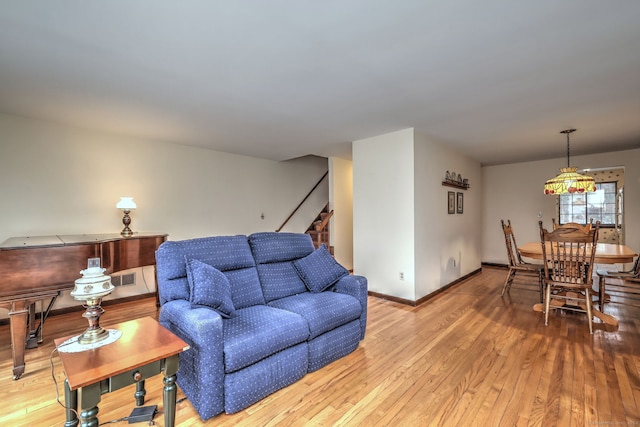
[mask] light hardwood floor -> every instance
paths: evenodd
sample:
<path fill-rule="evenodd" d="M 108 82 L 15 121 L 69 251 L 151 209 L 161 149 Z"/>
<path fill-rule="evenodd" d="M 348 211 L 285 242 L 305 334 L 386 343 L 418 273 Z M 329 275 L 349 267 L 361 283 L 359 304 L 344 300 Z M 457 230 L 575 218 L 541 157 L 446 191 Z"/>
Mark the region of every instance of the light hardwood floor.
<path fill-rule="evenodd" d="M 502 299 L 500 292 L 507 270 L 485 267 L 482 273 L 453 287 L 418 307 L 410 307 L 370 296 L 366 338 L 355 352 L 236 414 L 222 414 L 204 423 L 186 399 L 178 404 L 176 419 L 178 426 L 273 426 L 277 425 L 350 426 L 421 426 L 426 425 L 461 426 L 498 426 L 533 425 L 537 426 L 640 425 L 640 308 L 611 304 L 604 310 L 620 319 L 617 331 L 594 319 L 594 334 L 590 336 L 584 314 L 554 312 L 545 328 L 543 314 L 531 311 L 538 298 L 535 293 L 516 289 Z M 51 377 L 50 362 L 54 338 L 82 331 L 87 325 L 77 312 L 51 317 L 45 326 L 45 341 L 39 348 L 27 351 L 25 375 L 18 381 L 11 380 L 11 358 L 8 326 L 0 326 L 0 426 L 61 426 L 64 422 L 64 411 L 55 401 L 55 387 Z M 157 316 L 153 298 L 106 307 L 101 323 L 106 326 L 136 317 Z M 103 396 L 99 416 L 101 423 L 128 416 L 134 407 L 134 386 Z M 162 380 L 158 377 L 147 381 L 147 405 L 156 404 L 162 409 Z M 64 376 L 56 353 L 52 358 L 60 394 Z M 164 425 L 163 416 L 155 417 L 156 425 Z M 178 400 L 184 396 L 179 389 Z"/>

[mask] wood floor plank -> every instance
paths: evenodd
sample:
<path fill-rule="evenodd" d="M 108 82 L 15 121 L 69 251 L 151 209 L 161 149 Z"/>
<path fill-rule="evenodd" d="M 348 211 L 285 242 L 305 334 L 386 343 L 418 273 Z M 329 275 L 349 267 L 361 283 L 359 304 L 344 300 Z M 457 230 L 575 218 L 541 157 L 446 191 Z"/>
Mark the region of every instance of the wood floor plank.
<path fill-rule="evenodd" d="M 625 356 L 621 355 L 616 355 L 614 361 L 615 371 L 620 389 L 621 397 L 621 402 L 624 407 L 624 413 L 627 414 L 626 417 L 627 422 L 634 418 L 640 418 L 640 415 L 637 411 L 638 407 L 634 396 L 629 374 L 626 369 Z"/>
<path fill-rule="evenodd" d="M 620 320 L 617 331 L 595 319 L 593 336 L 589 334 L 585 315 L 554 310 L 546 327 L 542 314 L 531 309 L 538 300 L 537 293 L 513 288 L 504 298 L 500 296 L 506 269 L 485 267 L 481 273 L 449 288 L 437 296 L 416 307 L 374 297 L 369 298 L 367 335 L 354 352 L 236 414 L 222 414 L 205 422 L 200 419 L 188 400 L 179 401 L 175 415 L 179 426 L 389 426 L 527 426 L 636 425 L 640 423 L 640 309 L 629 305 L 607 304 L 606 311 Z M 11 353 L 8 324 L 0 327 L 0 426 L 61 426 L 64 422 L 64 409 L 56 402 L 50 364 L 52 360 L 60 394 L 64 375 L 57 354 L 52 352 L 54 338 L 82 332 L 87 326 L 79 311 L 50 317 L 45 326 L 45 340 L 39 347 L 26 352 L 26 372 L 18 382 L 11 379 Z M 107 326 L 138 317 L 157 316 L 154 299 L 108 305 L 100 323 Z M 99 411 L 100 423 L 128 416 L 134 407 L 133 386 L 103 396 Z M 162 412 L 162 378 L 147 379 L 146 405 L 156 404 Z M 163 416 L 155 416 L 156 426 L 164 426 Z M 185 396 L 178 387 L 178 400 Z M 126 425 L 125 420 L 113 425 Z"/>
<path fill-rule="evenodd" d="M 573 373 L 573 379 L 570 385 L 571 389 L 570 426 L 580 427 L 585 425 L 583 406 L 585 398 L 584 396 L 585 386 L 585 366 L 584 347 L 585 343 L 583 334 L 579 334 L 577 337 L 578 339 L 572 353 L 573 359 L 572 363 Z"/>
<path fill-rule="evenodd" d="M 592 425 L 598 423 L 597 396 L 596 372 L 600 366 L 595 362 L 597 362 L 594 358 L 594 348 L 591 344 L 595 342 L 589 339 L 584 347 L 585 353 L 584 388 L 585 398 L 583 411 L 585 415 L 585 425 Z"/>
<path fill-rule="evenodd" d="M 611 391 L 608 391 L 606 374 L 606 370 L 603 352 L 602 348 L 594 350 L 594 363 L 602 368 L 596 370 L 596 381 L 597 403 L 598 420 L 600 423 L 611 422 L 612 420 L 612 416 L 610 404 L 610 395 Z"/>
<path fill-rule="evenodd" d="M 574 367 L 575 363 L 573 346 L 566 346 L 564 349 L 562 368 L 559 387 L 558 412 L 558 425 L 563 426 L 567 426 L 571 425 L 572 407 L 572 397 L 574 378 Z"/>
<path fill-rule="evenodd" d="M 553 426 L 554 425 L 562 426 L 567 425 L 562 423 L 566 419 L 561 418 L 560 409 L 560 400 L 563 390 L 562 385 L 564 380 L 563 375 L 565 371 L 564 366 L 571 361 L 565 360 L 565 356 L 568 352 L 567 348 L 569 344 L 566 339 L 569 328 L 563 328 L 563 333 L 559 342 L 558 352 L 553 362 L 553 370 L 549 384 L 549 390 L 547 393 L 547 401 L 545 407 L 545 415 L 543 419 L 543 425 Z M 572 381 L 572 378 L 567 379 Z"/>
<path fill-rule="evenodd" d="M 505 408 L 501 411 L 496 411 L 495 425 L 528 425 L 534 401 L 531 391 L 536 389 L 538 385 L 543 366 L 540 362 L 540 354 L 545 351 L 544 343 L 540 334 L 523 342 L 518 352 L 511 359 L 503 376 L 505 379 L 499 396 L 502 400 L 497 401 L 491 408 Z M 528 393 L 530 398 L 524 398 Z"/>

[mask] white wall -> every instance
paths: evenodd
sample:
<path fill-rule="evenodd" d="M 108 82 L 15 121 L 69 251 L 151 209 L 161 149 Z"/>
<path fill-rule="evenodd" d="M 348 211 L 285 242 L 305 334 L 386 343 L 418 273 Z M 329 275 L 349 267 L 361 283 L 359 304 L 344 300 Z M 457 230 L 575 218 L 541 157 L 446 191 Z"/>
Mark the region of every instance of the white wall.
<path fill-rule="evenodd" d="M 353 269 L 353 169 L 351 161 L 333 157 L 329 161 L 329 194 L 330 208 L 334 210 L 334 214 L 331 219 L 330 228 L 331 232 L 330 236 L 331 242 L 334 248 L 334 255 L 337 261 L 347 269 Z"/>
<path fill-rule="evenodd" d="M 14 236 L 95 233 L 118 233 L 122 228 L 122 212 L 115 208 L 120 196 L 133 196 L 138 207 L 132 214 L 132 230 L 168 233 L 171 240 L 211 235 L 238 234 L 275 230 L 327 170 L 327 160 L 320 158 L 303 158 L 297 161 L 278 162 L 155 141 L 127 138 L 24 118 L 0 114 L 0 242 Z M 138 280 L 144 288 L 154 290 L 153 275 L 144 273 Z M 117 292 L 130 292 L 131 288 L 124 287 Z M 329 199 L 327 189 L 324 204 Z M 313 218 L 303 222 L 309 225 Z"/>
<path fill-rule="evenodd" d="M 481 232 L 478 226 L 481 213 L 481 171 L 480 164 L 434 140 L 411 129 L 353 142 L 354 220 L 354 272 L 368 277 L 370 290 L 383 294 L 415 301 L 481 267 Z M 470 181 L 471 189 L 464 191 L 441 186 L 447 169 L 460 173 Z M 447 191 L 464 193 L 464 213 L 449 215 L 447 211 Z M 404 280 L 399 279 L 400 272 L 404 272 Z"/>
<path fill-rule="evenodd" d="M 119 232 L 122 228 L 122 213 L 114 207 L 120 196 L 133 196 L 138 208 L 132 212 L 132 230 L 166 232 L 174 240 L 206 235 L 247 233 L 276 229 L 327 169 L 327 159 L 278 162 L 161 142 L 119 137 L 0 114 L 0 201 L 0 242 L 11 236 Z"/>
<path fill-rule="evenodd" d="M 551 228 L 551 219 L 557 216 L 555 200 L 555 196 L 544 195 L 542 190 L 545 181 L 557 174 L 560 167 L 566 167 L 566 158 L 495 166 L 482 167 L 482 212 L 482 231 L 483 235 L 482 262 L 507 264 L 507 259 L 504 238 L 500 224 L 500 219 L 510 219 L 519 244 L 531 241 L 539 241 L 538 218 L 541 213 L 544 225 Z M 571 164 L 581 168 L 606 168 L 620 166 L 625 166 L 624 204 L 626 229 L 625 233 L 626 245 L 640 252 L 640 149 L 623 151 L 581 156 L 571 156 Z"/>
<path fill-rule="evenodd" d="M 417 299 L 429 294 L 461 277 L 481 268 L 481 231 L 478 225 L 480 221 L 482 204 L 481 195 L 482 181 L 480 164 L 443 144 L 416 132 L 415 159 L 415 237 L 416 295 Z M 443 186 L 442 182 L 447 171 L 454 172 L 469 180 L 470 188 L 466 190 Z M 463 213 L 448 214 L 448 191 L 463 194 Z"/>
<path fill-rule="evenodd" d="M 410 300 L 415 300 L 414 230 L 414 177 L 413 128 L 353 142 L 352 152 L 353 162 L 353 217 L 354 273 L 367 276 L 369 284 L 369 290 Z M 404 272 L 404 280 L 400 280 L 399 272 Z"/>

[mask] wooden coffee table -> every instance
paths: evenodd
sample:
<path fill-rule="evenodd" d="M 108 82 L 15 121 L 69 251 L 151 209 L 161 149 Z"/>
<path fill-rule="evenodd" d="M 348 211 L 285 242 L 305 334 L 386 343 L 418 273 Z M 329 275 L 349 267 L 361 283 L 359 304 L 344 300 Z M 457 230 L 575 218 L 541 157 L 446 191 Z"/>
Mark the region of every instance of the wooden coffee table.
<path fill-rule="evenodd" d="M 164 391 L 163 398 L 165 426 L 173 427 L 175 423 L 176 395 L 176 374 L 179 366 L 178 357 L 179 353 L 189 349 L 189 345 L 161 325 L 150 316 L 110 326 L 104 328 L 121 331 L 122 335 L 117 341 L 94 349 L 77 352 L 58 351 L 66 375 L 65 388 L 66 420 L 65 427 L 78 426 L 78 420 L 74 410 L 80 409 L 81 427 L 98 426 L 98 404 L 101 399 L 101 395 L 136 383 L 135 397 L 137 407 L 144 404 L 144 383 L 145 379 L 164 372 Z M 54 339 L 55 346 L 59 346 L 71 337 Z"/>

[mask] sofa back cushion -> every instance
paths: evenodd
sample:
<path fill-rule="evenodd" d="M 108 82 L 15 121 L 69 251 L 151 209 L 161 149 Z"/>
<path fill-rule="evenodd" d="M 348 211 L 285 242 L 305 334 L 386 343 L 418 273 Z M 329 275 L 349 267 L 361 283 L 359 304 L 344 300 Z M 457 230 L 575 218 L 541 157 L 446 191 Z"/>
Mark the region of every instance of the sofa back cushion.
<path fill-rule="evenodd" d="M 249 243 L 257 266 L 257 270 L 264 297 L 267 302 L 308 291 L 295 268 L 293 262 L 310 254 L 315 249 L 309 235 L 300 233 L 266 232 L 249 235 Z"/>
<path fill-rule="evenodd" d="M 229 281 L 231 289 L 231 296 L 234 307 L 238 309 L 258 304 L 265 304 L 259 281 L 255 263 L 246 236 L 230 236 L 205 237 L 179 241 L 167 241 L 161 244 L 156 253 L 158 288 L 161 304 L 167 301 L 178 299 L 190 300 L 190 291 L 187 279 L 186 259 L 195 259 L 210 265 L 223 272 Z"/>

